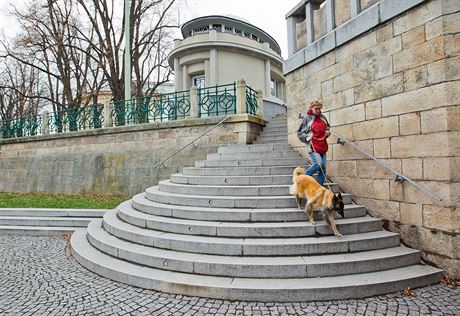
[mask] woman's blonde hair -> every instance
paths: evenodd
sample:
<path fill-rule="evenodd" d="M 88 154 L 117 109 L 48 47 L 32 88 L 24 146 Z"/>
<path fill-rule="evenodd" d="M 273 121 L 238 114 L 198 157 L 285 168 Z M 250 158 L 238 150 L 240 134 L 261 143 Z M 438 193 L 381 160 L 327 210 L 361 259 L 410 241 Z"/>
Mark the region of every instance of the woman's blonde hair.
<path fill-rule="evenodd" d="M 314 107 L 321 107 L 322 109 L 323 105 L 323 101 L 319 99 L 314 99 L 310 102 L 309 107 L 310 109 Z"/>

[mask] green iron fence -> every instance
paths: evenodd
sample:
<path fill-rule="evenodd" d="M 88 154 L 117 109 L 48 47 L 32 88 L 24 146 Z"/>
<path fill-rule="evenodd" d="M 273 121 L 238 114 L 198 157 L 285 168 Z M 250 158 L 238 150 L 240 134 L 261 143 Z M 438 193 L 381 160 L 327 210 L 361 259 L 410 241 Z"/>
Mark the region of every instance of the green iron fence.
<path fill-rule="evenodd" d="M 103 104 L 95 104 L 87 107 L 66 109 L 67 110 L 61 110 L 57 112 L 49 114 L 48 123 L 50 133 L 58 133 L 91 129 L 95 129 L 103 127 L 104 118 L 103 115 Z"/>
<path fill-rule="evenodd" d="M 190 96 L 189 91 L 184 91 L 182 92 L 178 92 L 134 99 L 117 101 L 113 102 L 111 116 L 115 126 L 120 126 L 162 121 L 178 120 L 190 116 Z"/>
<path fill-rule="evenodd" d="M 253 89 L 252 88 L 247 86 L 246 89 L 246 107 L 247 113 L 249 113 L 255 115 L 258 109 L 257 96 L 257 92 Z"/>
<path fill-rule="evenodd" d="M 0 123 L 0 131 L 2 138 L 13 138 L 31 136 L 40 135 L 42 127 L 42 120 L 40 115 L 29 115 L 24 117 L 20 117 L 8 120 L 2 120 Z"/>
<path fill-rule="evenodd" d="M 231 84 L 218 86 L 198 89 L 198 97 L 199 113 L 199 117 L 208 116 L 214 116 L 232 114 L 236 114 L 236 82 Z"/>

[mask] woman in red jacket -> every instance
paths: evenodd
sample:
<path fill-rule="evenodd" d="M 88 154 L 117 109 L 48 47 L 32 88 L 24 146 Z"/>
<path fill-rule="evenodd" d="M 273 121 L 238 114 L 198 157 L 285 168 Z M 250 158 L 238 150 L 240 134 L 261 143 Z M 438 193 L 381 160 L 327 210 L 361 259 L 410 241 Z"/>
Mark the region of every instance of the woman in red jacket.
<path fill-rule="evenodd" d="M 297 135 L 299 139 L 306 144 L 308 154 L 309 154 L 313 164 L 307 169 L 305 173 L 311 176 L 315 173 L 318 172 L 317 182 L 322 185 L 326 178 L 326 162 L 327 160 L 326 155 L 328 148 L 327 138 L 330 134 L 330 126 L 326 117 L 321 112 L 323 105 L 322 100 L 312 100 L 308 108 L 307 114 L 302 123 L 297 131 Z"/>

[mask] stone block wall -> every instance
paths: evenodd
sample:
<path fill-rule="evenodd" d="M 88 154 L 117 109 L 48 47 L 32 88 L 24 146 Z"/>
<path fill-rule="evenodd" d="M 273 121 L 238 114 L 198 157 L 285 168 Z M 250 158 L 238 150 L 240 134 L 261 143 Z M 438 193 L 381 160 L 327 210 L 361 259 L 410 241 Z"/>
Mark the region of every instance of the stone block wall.
<path fill-rule="evenodd" d="M 328 175 L 344 189 L 354 194 L 356 202 L 367 206 L 372 215 L 382 218 L 387 228 L 400 233 L 405 244 L 422 250 L 424 259 L 444 269 L 455 278 L 460 278 L 460 37 L 460 1 L 450 0 L 430 0 L 422 3 L 334 49 L 321 55 L 286 75 L 288 108 L 289 142 L 301 152 L 305 153 L 303 146 L 296 138 L 295 131 L 300 123 L 299 113 L 304 113 L 306 104 L 313 98 L 322 98 L 334 132 L 353 142 L 365 151 L 389 164 L 399 172 L 421 184 L 436 194 L 443 197 L 443 201 L 438 201 L 409 183 L 395 183 L 393 174 L 349 146 L 335 143 L 336 138 L 331 137 L 328 155 Z M 361 1 L 361 6 L 369 6 L 377 1 Z"/>
<path fill-rule="evenodd" d="M 76 194 L 83 193 L 124 194 L 135 194 L 144 191 L 147 187 L 155 185 L 162 179 L 167 179 L 173 173 L 182 172 L 183 166 L 194 166 L 194 161 L 206 158 L 206 154 L 216 152 L 218 147 L 225 144 L 252 142 L 265 122 L 254 116 L 243 114 L 234 115 L 224 123 L 196 141 L 195 146 L 190 146 L 165 163 L 164 167 L 154 168 L 155 165 L 205 132 L 220 121 L 223 117 L 198 118 L 175 121 L 109 128 L 79 132 L 0 140 L 0 191 L 19 192 L 55 192 Z"/>

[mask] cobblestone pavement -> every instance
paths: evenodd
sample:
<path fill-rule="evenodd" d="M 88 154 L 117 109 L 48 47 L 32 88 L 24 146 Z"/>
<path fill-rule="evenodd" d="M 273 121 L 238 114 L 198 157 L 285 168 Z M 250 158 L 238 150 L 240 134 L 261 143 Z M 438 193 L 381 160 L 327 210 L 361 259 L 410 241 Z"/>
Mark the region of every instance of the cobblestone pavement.
<path fill-rule="evenodd" d="M 414 290 L 415 296 L 404 296 L 398 293 L 362 299 L 303 303 L 269 303 L 228 301 L 168 294 L 150 290 L 145 290 L 126 285 L 103 278 L 87 270 L 66 254 L 66 241 L 55 237 L 0 236 L 0 315 L 7 315 L 214 315 L 430 315 L 460 315 L 460 289 L 449 285 L 439 284 Z"/>

